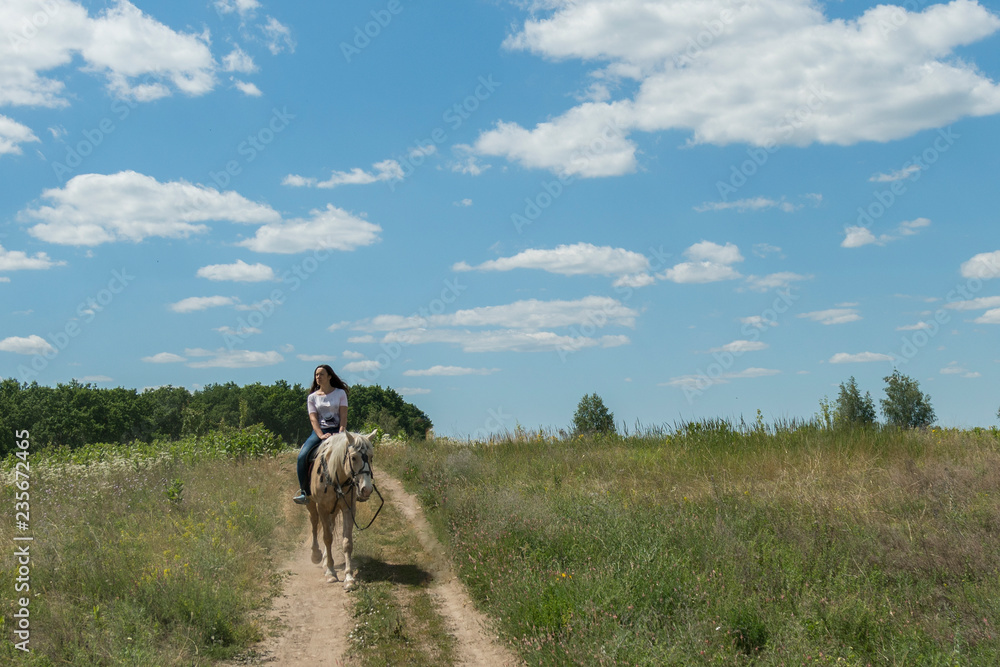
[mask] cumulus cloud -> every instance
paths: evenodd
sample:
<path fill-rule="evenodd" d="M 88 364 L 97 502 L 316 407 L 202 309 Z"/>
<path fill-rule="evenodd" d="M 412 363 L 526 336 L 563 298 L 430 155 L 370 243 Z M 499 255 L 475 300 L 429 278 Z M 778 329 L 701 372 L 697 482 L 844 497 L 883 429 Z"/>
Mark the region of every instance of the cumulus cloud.
<path fill-rule="evenodd" d="M 82 174 L 70 179 L 63 187 L 44 190 L 41 198 L 51 203 L 22 210 L 18 215 L 20 220 L 37 223 L 28 229 L 31 235 L 44 241 L 57 244 L 92 246 L 115 241 L 138 242 L 150 237 L 182 238 L 207 232 L 209 221 L 225 221 L 241 223 L 264 223 L 279 220 L 281 216 L 269 206 L 253 202 L 232 191 L 220 192 L 212 188 L 183 181 L 160 183 L 154 178 L 130 170 L 113 174 Z"/>
<path fill-rule="evenodd" d="M 808 319 L 826 325 L 842 324 L 857 321 L 862 319 L 857 310 L 853 308 L 836 308 L 799 314 L 795 317 Z"/>
<path fill-rule="evenodd" d="M 381 227 L 355 216 L 348 212 L 328 204 L 326 209 L 313 209 L 307 218 L 297 218 L 265 225 L 259 228 L 254 236 L 237 244 L 257 252 L 263 252 L 287 254 L 315 250 L 336 250 L 349 251 L 379 242 Z"/>
<path fill-rule="evenodd" d="M 926 218 L 919 218 L 902 222 L 893 233 L 899 235 L 883 234 L 876 236 L 867 228 L 863 226 L 850 226 L 845 229 L 845 237 L 840 247 L 853 248 L 871 244 L 884 245 L 889 242 L 897 240 L 901 236 L 910 236 L 918 234 L 920 230 L 931 225 L 931 221 Z"/>
<path fill-rule="evenodd" d="M 798 210 L 802 206 L 797 206 L 786 201 L 782 200 L 775 200 L 763 197 L 758 197 L 754 198 L 744 199 L 725 202 L 706 202 L 701 205 L 693 207 L 696 212 L 718 211 L 734 209 L 739 212 L 752 211 L 759 211 L 772 208 L 776 208 L 789 213 Z"/>
<path fill-rule="evenodd" d="M 61 266 L 67 263 L 64 261 L 53 261 L 45 252 L 38 252 L 32 258 L 24 251 L 7 250 L 0 244 L 0 271 L 33 270 L 49 269 L 55 266 Z"/>
<path fill-rule="evenodd" d="M 237 45 L 233 50 L 222 59 L 223 69 L 230 72 L 249 73 L 256 72 L 258 69 L 251 56 Z"/>
<path fill-rule="evenodd" d="M 236 88 L 246 95 L 252 97 L 260 97 L 264 94 L 256 85 L 252 83 L 239 80 L 234 80 L 234 84 Z"/>
<path fill-rule="evenodd" d="M 726 352 L 736 354 L 741 354 L 746 352 L 763 350 L 768 348 L 767 344 L 759 341 L 739 340 L 735 340 L 720 347 L 709 349 L 708 353 Z"/>
<path fill-rule="evenodd" d="M 229 350 L 225 348 L 220 348 L 213 351 L 195 348 L 185 350 L 185 354 L 189 357 L 194 357 L 198 360 L 190 361 L 185 365 L 192 368 L 251 368 L 275 365 L 281 363 L 284 359 L 281 354 L 275 351 L 260 352 L 245 350 Z"/>
<path fill-rule="evenodd" d="M 210 308 L 235 305 L 238 301 L 237 297 L 215 296 L 207 297 L 192 297 L 186 298 L 169 306 L 172 311 L 178 313 L 185 313 L 201 311 Z"/>
<path fill-rule="evenodd" d="M 651 277 L 646 273 L 650 266 L 649 260 L 642 254 L 619 248 L 604 246 L 599 247 L 588 243 L 578 243 L 570 245 L 560 245 L 553 249 L 531 249 L 523 251 L 514 256 L 487 261 L 476 266 L 471 266 L 464 262 L 457 263 L 451 268 L 456 271 L 506 271 L 524 268 L 541 270 L 562 275 L 594 275 L 617 276 L 630 279 L 632 287 L 652 282 Z"/>
<path fill-rule="evenodd" d="M 196 276 L 216 281 L 257 282 L 274 280 L 275 276 L 272 268 L 261 263 L 251 265 L 241 260 L 233 264 L 223 264 L 209 265 L 198 269 Z"/>
<path fill-rule="evenodd" d="M 734 244 L 728 243 L 724 246 L 708 241 L 701 241 L 684 250 L 684 254 L 690 261 L 680 263 L 660 274 L 656 277 L 679 283 L 704 283 L 741 278 L 742 277 L 731 265 L 745 260 Z"/>
<path fill-rule="evenodd" d="M 25 355 L 35 355 L 56 352 L 56 349 L 47 341 L 40 336 L 33 334 L 26 337 L 19 337 L 15 336 L 6 338 L 0 341 L 0 351 L 10 352 Z"/>
<path fill-rule="evenodd" d="M 46 17 L 44 28 L 36 31 L 29 40 L 13 29 L 0 43 L 0 105 L 58 107 L 68 105 L 63 80 L 45 74 L 68 66 L 79 57 L 85 72 L 103 74 L 110 91 L 120 97 L 142 101 L 149 101 L 170 95 L 175 91 L 194 96 L 208 93 L 216 84 L 216 65 L 210 50 L 210 39 L 207 31 L 196 33 L 178 32 L 159 22 L 125 0 L 119 0 L 92 17 L 83 5 L 65 0 L 40 3 L 29 0 L 8 0 L 0 5 L 0 25 L 10 26 L 35 25 L 32 18 L 40 13 Z"/>
<path fill-rule="evenodd" d="M 728 384 L 729 380 L 751 378 L 766 377 L 780 374 L 781 370 L 751 367 L 741 371 L 710 376 L 702 373 L 672 377 L 667 381 L 659 384 L 659 386 L 671 386 L 689 390 L 703 390 L 715 384 Z"/>
<path fill-rule="evenodd" d="M 930 128 L 942 127 L 963 117 L 990 115 L 1000 111 L 1000 88 L 971 63 L 956 56 L 957 49 L 990 36 L 1000 28 L 1000 18 L 972 0 L 933 5 L 917 12 L 888 4 L 870 8 L 857 18 L 831 19 L 823 14 L 823 5 L 809 0 L 774 0 L 737 4 L 724 0 L 684 3 L 651 2 L 647 0 L 550 0 L 505 41 L 507 49 L 527 51 L 553 60 L 574 59 L 594 64 L 602 94 L 530 129 L 506 121 L 481 134 L 474 147 L 483 154 L 502 155 L 525 166 L 588 176 L 619 175 L 636 169 L 631 132 L 689 131 L 691 143 L 807 146 L 813 143 L 844 145 L 903 138 Z M 590 148 L 610 119 L 619 130 L 600 151 Z M 635 91 L 630 99 L 609 100 L 611 87 L 620 80 L 635 84 L 621 88 Z M 582 167 L 573 166 L 574 157 L 587 156 Z M 691 39 L 707 34 L 704 44 Z"/>
<path fill-rule="evenodd" d="M 38 137 L 26 126 L 21 124 L 6 116 L 0 114 L 0 155 L 9 154 L 21 154 L 22 150 L 20 144 L 39 141 Z"/>
<path fill-rule="evenodd" d="M 895 359 L 890 355 L 878 353 L 866 352 L 853 354 L 847 353 L 838 353 L 831 357 L 829 363 L 839 364 L 842 363 L 862 363 L 886 361 L 892 362 Z"/>
<path fill-rule="evenodd" d="M 162 352 L 154 355 L 141 358 L 141 361 L 149 363 L 177 363 L 186 361 L 185 357 L 172 353 L 166 352 Z"/>
<path fill-rule="evenodd" d="M 742 289 L 753 291 L 762 292 L 789 287 L 794 282 L 810 280 L 814 277 L 811 275 L 804 275 L 791 272 L 779 272 L 759 277 L 755 275 L 747 276 Z"/>
<path fill-rule="evenodd" d="M 315 178 L 292 174 L 286 175 L 281 184 L 296 187 L 332 188 L 343 185 L 362 185 L 385 181 L 402 180 L 405 175 L 401 166 L 396 160 L 389 159 L 373 164 L 374 172 L 369 172 L 357 167 L 348 172 L 334 171 L 327 180 L 321 181 Z"/>
<path fill-rule="evenodd" d="M 960 270 L 963 277 L 970 278 L 987 279 L 1000 277 L 1000 250 L 990 252 L 986 252 L 978 254 L 962 264 Z"/>
<path fill-rule="evenodd" d="M 972 321 L 976 323 L 983 324 L 1000 324 L 1000 308 L 996 308 L 987 311 L 981 316 Z"/>
<path fill-rule="evenodd" d="M 454 376 L 475 375 L 484 376 L 499 372 L 499 368 L 473 368 L 454 366 L 435 365 L 427 369 L 418 370 L 414 369 L 404 371 L 403 376 L 419 377 L 442 376 L 446 376 L 450 377 Z"/>
<path fill-rule="evenodd" d="M 881 173 L 875 174 L 869 178 L 869 182 L 893 182 L 907 178 L 911 178 L 922 168 L 918 165 L 914 164 L 888 174 Z"/>

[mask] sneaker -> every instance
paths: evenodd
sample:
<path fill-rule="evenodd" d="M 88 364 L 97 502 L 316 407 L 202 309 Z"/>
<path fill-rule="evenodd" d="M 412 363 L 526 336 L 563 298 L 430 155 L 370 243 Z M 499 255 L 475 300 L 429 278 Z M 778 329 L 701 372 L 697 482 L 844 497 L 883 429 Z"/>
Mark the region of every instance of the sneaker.
<path fill-rule="evenodd" d="M 302 490 L 300 490 L 299 494 L 293 498 L 293 502 L 297 504 L 303 505 L 308 504 L 309 500 L 309 496 Z"/>

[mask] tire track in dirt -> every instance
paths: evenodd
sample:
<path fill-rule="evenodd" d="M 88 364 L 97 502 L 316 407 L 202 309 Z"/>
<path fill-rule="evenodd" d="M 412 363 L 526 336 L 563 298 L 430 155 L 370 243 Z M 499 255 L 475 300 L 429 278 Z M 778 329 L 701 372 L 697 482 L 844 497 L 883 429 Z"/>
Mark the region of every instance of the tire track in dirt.
<path fill-rule="evenodd" d="M 288 574 L 280 594 L 267 615 L 283 629 L 280 635 L 269 637 L 254 647 L 248 656 L 229 665 L 265 665 L 281 667 L 342 667 L 347 664 L 348 638 L 355 622 L 351 612 L 352 600 L 340 582 L 326 583 L 321 566 L 311 563 L 311 530 L 307 520 L 302 540 L 283 567 Z M 475 608 L 467 592 L 453 573 L 447 553 L 435 536 L 416 498 L 404 490 L 400 482 L 380 471 L 378 482 L 388 502 L 393 503 L 407 520 L 429 558 L 432 578 L 428 591 L 437 603 L 448 630 L 456 639 L 455 652 L 456 664 L 461 666 L 518 667 L 524 664 L 488 632 L 489 620 Z M 336 560 L 338 575 L 342 582 L 343 558 L 342 553 Z M 363 568 L 358 579 L 364 585 Z M 334 534 L 339 535 L 339 522 Z"/>
<path fill-rule="evenodd" d="M 458 665 L 501 667 L 516 667 L 523 664 L 515 655 L 496 641 L 488 631 L 489 620 L 476 609 L 467 592 L 453 572 L 446 551 L 434 535 L 416 498 L 404 490 L 400 482 L 380 472 L 378 481 L 383 490 L 388 492 L 390 502 L 394 503 L 410 523 L 426 553 L 430 556 L 433 579 L 429 591 L 439 604 L 440 611 L 446 620 L 449 631 L 457 640 L 455 651 Z"/>

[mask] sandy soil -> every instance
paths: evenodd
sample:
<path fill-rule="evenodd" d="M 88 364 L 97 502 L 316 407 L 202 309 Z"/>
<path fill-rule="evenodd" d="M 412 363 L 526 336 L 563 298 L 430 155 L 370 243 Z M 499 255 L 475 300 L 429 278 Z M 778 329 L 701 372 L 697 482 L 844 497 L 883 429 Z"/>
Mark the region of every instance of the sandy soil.
<path fill-rule="evenodd" d="M 328 667 L 345 665 L 349 634 L 354 627 L 350 613 L 350 593 L 346 593 L 339 582 L 328 584 L 322 574 L 322 566 L 313 564 L 310 559 L 311 530 L 307 521 L 301 543 L 284 566 L 290 573 L 270 613 L 284 629 L 281 634 L 263 641 L 243 663 L 298 667 Z M 465 589 L 454 575 L 444 549 L 434 536 L 415 497 L 407 493 L 399 482 L 379 470 L 378 485 L 387 501 L 395 504 L 411 524 L 430 559 L 433 578 L 429 591 L 437 601 L 448 628 L 458 641 L 455 650 L 458 664 L 470 666 L 513 667 L 523 664 L 487 632 L 488 622 L 475 608 Z M 338 576 L 342 580 L 342 556 L 337 560 Z M 363 586 L 365 573 L 361 571 L 358 579 Z"/>

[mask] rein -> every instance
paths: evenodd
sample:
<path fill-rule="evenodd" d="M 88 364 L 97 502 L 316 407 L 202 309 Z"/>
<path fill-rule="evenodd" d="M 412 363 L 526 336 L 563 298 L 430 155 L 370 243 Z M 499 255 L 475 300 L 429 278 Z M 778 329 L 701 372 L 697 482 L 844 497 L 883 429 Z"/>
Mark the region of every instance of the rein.
<path fill-rule="evenodd" d="M 326 486 L 333 487 L 338 499 L 331 510 L 331 515 L 335 512 L 341 501 L 345 501 L 345 509 L 349 510 L 354 524 L 360 533 L 370 527 L 374 522 L 384 505 L 384 501 L 374 482 L 374 474 L 367 453 L 363 452 L 361 454 L 363 464 L 361 470 L 356 473 L 350 465 L 351 474 L 346 486 L 349 491 L 353 487 L 356 495 L 357 491 L 357 477 L 366 472 L 370 475 L 374 491 L 380 500 L 380 504 L 375 514 L 366 526 L 362 527 L 357 523 L 355 513 L 348 503 L 344 488 L 339 481 L 336 476 L 330 474 L 327 464 L 327 457 L 321 457 L 321 472 L 320 477 Z M 347 467 L 349 445 L 345 445 L 344 457 L 341 468 Z"/>

